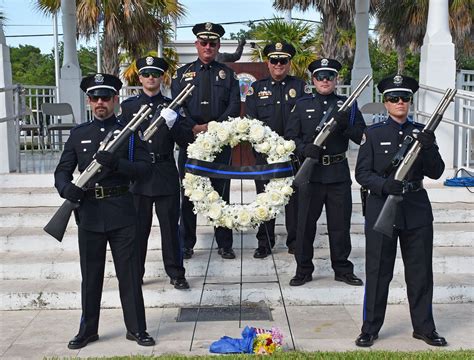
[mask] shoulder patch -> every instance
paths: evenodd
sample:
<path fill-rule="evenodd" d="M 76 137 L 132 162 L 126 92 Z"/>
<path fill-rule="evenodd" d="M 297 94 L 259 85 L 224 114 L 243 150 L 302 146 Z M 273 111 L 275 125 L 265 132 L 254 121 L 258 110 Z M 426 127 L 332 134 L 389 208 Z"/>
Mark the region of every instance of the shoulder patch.
<path fill-rule="evenodd" d="M 252 86 L 250 86 L 247 91 L 246 96 L 252 96 L 254 94 L 254 90 Z"/>
<path fill-rule="evenodd" d="M 304 88 L 304 93 L 308 94 L 312 94 L 312 90 L 310 86 L 307 84 L 306 84 Z"/>

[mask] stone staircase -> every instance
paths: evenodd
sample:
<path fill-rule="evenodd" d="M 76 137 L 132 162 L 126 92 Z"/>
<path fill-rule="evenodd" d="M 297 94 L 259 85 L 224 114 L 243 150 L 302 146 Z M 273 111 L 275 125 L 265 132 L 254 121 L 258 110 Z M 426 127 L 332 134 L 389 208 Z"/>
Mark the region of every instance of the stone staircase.
<path fill-rule="evenodd" d="M 277 242 L 273 256 L 265 259 L 254 259 L 252 255 L 256 246 L 255 229 L 244 233 L 234 232 L 234 246 L 237 256 L 236 260 L 223 260 L 217 253 L 212 229 L 203 218 L 198 217 L 198 240 L 193 258 L 185 261 L 186 274 L 192 289 L 185 291 L 175 290 L 169 283 L 163 268 L 159 227 L 156 218 L 149 243 L 144 290 L 146 307 L 169 307 L 197 305 L 202 297 L 202 305 L 238 304 L 240 297 L 244 303 L 264 301 L 271 306 L 282 305 L 281 290 L 286 305 L 325 305 L 362 304 L 364 287 L 353 287 L 334 281 L 330 264 L 325 217 L 323 213 L 318 226 L 318 234 L 314 244 L 314 262 L 316 268 L 313 281 L 301 287 L 290 287 L 288 283 L 296 268 L 294 257 L 288 254 L 285 245 L 285 231 L 281 215 L 277 220 Z M 62 202 L 53 187 L 53 176 L 49 174 L 0 174 L 0 228 L 1 260 L 0 310 L 37 309 L 80 309 L 80 273 L 77 243 L 77 227 L 71 219 L 64 241 L 60 243 L 41 230 Z M 435 288 L 434 303 L 459 303 L 472 302 L 474 298 L 474 250 L 472 243 L 474 236 L 474 196 L 465 189 L 442 187 L 441 182 L 427 181 L 425 185 L 432 201 L 435 220 L 435 230 L 433 263 Z M 364 277 L 364 246 L 363 221 L 357 183 L 353 184 L 352 246 L 351 259 L 359 276 Z M 120 303 L 112 259 L 108 252 L 102 306 L 106 308 L 120 307 Z M 402 260 L 397 258 L 389 299 L 389 303 L 407 303 Z M 255 193 L 253 183 L 248 181 L 242 183 L 233 181 L 231 201 L 240 201 L 242 192 L 244 201 L 252 201 Z M 206 284 L 203 278 L 207 272 Z"/>

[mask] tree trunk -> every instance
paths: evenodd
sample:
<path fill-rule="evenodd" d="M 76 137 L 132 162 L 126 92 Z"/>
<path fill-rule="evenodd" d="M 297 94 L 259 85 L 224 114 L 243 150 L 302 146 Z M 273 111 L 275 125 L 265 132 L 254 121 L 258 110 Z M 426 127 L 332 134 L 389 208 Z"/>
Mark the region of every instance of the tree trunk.
<path fill-rule="evenodd" d="M 103 58 L 103 72 L 109 74 L 116 75 L 114 76 L 119 76 L 119 55 L 118 51 L 119 49 L 119 42 L 117 38 L 109 35 L 105 34 L 104 38 L 103 53 L 102 60 Z"/>
<path fill-rule="evenodd" d="M 337 12 L 330 12 L 323 14 L 323 32 L 324 42 L 322 48 L 323 56 L 329 58 L 336 58 L 337 52 L 338 33 L 337 30 Z"/>
<path fill-rule="evenodd" d="M 396 50 L 398 58 L 398 74 L 404 74 L 405 69 L 406 55 L 406 47 L 404 46 L 397 45 L 396 48 Z"/>

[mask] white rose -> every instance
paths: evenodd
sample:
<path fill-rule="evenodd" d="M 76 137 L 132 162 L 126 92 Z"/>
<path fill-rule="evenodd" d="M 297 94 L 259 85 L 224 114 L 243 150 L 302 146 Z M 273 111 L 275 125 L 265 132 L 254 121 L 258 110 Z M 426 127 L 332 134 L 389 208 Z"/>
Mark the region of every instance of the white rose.
<path fill-rule="evenodd" d="M 269 196 L 270 196 L 270 201 L 272 205 L 279 205 L 283 203 L 283 199 L 280 193 L 276 192 L 271 192 Z"/>
<path fill-rule="evenodd" d="M 229 133 L 227 129 L 223 127 L 222 127 L 217 130 L 217 136 L 220 141 L 223 142 L 227 141 L 227 140 L 229 137 Z"/>
<path fill-rule="evenodd" d="M 201 147 L 204 151 L 209 152 L 211 150 L 212 146 L 210 142 L 206 140 L 204 140 L 200 142 Z"/>
<path fill-rule="evenodd" d="M 290 186 L 283 186 L 281 190 L 282 193 L 286 196 L 288 196 L 292 194 L 293 192 L 293 188 Z"/>
<path fill-rule="evenodd" d="M 219 122 L 218 124 L 216 121 L 212 121 L 207 124 L 208 126 L 208 131 L 209 131 L 213 132 L 218 130 L 219 126 Z"/>
<path fill-rule="evenodd" d="M 240 225 L 245 226 L 249 225 L 250 224 L 251 218 L 250 213 L 245 209 L 241 209 L 238 215 L 238 221 Z"/>
<path fill-rule="evenodd" d="M 231 229 L 233 226 L 233 221 L 231 217 L 225 217 L 224 222 L 225 227 Z"/>
<path fill-rule="evenodd" d="M 247 131 L 249 127 L 249 124 L 247 120 L 243 119 L 241 120 L 239 120 L 236 125 L 236 130 L 241 133 L 243 133 Z"/>
<path fill-rule="evenodd" d="M 263 220 L 267 220 L 268 216 L 268 211 L 265 207 L 261 206 L 260 206 L 255 209 L 255 215 L 258 220 L 263 221 Z"/>
<path fill-rule="evenodd" d="M 265 134 L 265 129 L 263 126 L 256 124 L 257 125 L 253 125 L 250 129 L 250 137 L 253 141 L 257 142 L 263 139 L 263 138 Z"/>
<path fill-rule="evenodd" d="M 208 212 L 208 216 L 212 219 L 217 219 L 221 216 L 222 210 L 221 206 L 217 203 L 213 203 L 210 207 Z"/>
<path fill-rule="evenodd" d="M 293 152 L 294 151 L 296 147 L 294 141 L 290 140 L 289 141 L 285 141 L 284 144 L 285 150 L 289 152 Z"/>
<path fill-rule="evenodd" d="M 256 150 L 261 153 L 268 153 L 271 148 L 271 145 L 269 143 L 265 142 L 260 144 L 259 143 L 256 147 Z"/>
<path fill-rule="evenodd" d="M 276 151 L 278 155 L 282 155 L 286 153 L 286 149 L 285 149 L 284 145 L 280 144 L 278 146 L 277 144 Z"/>
<path fill-rule="evenodd" d="M 197 190 L 193 190 L 190 196 L 190 199 L 193 201 L 200 201 L 204 198 L 205 194 L 201 189 L 195 189 Z"/>
<path fill-rule="evenodd" d="M 188 197 L 190 197 L 192 192 L 192 189 L 186 188 L 185 187 L 184 195 Z"/>
<path fill-rule="evenodd" d="M 261 194 L 257 194 L 255 203 L 259 205 L 263 205 L 267 204 L 269 200 L 268 195 L 267 193 L 259 193 Z"/>
<path fill-rule="evenodd" d="M 213 191 L 207 195 L 207 200 L 208 198 L 209 202 L 213 203 L 217 201 L 218 200 L 220 196 L 217 192 L 218 191 Z"/>

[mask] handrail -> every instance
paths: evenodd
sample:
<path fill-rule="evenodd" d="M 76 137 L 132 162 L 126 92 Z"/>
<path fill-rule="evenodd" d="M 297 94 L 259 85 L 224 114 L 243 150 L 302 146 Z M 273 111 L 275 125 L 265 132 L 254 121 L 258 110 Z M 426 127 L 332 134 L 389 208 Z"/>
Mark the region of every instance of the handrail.
<path fill-rule="evenodd" d="M 474 101 L 474 92 L 458 89 L 455 98 L 459 98 L 471 101 Z M 434 87 L 426 85 L 420 84 L 419 88 L 426 90 L 432 91 L 437 93 L 444 94 L 445 90 L 444 90 Z"/>
<path fill-rule="evenodd" d="M 474 130 L 474 126 L 456 121 L 448 118 L 443 117 L 442 120 L 444 122 L 451 124 L 455 126 L 463 127 L 472 130 Z M 432 115 L 426 112 L 418 111 L 417 114 L 418 115 L 425 117 L 429 117 Z"/>

